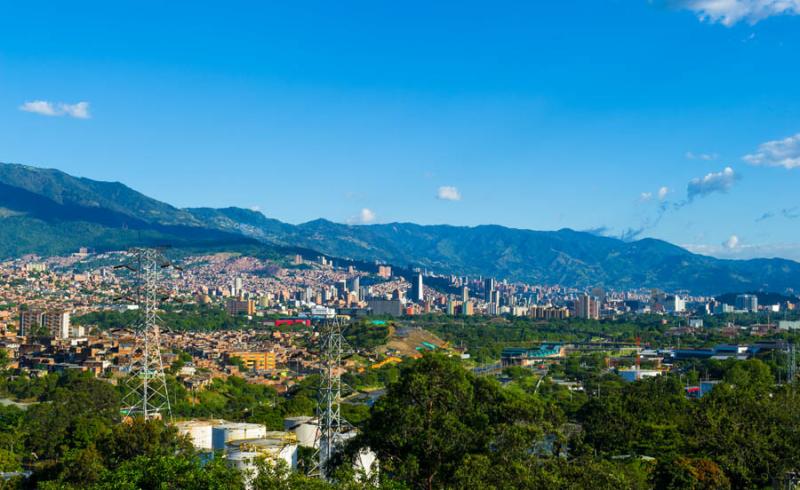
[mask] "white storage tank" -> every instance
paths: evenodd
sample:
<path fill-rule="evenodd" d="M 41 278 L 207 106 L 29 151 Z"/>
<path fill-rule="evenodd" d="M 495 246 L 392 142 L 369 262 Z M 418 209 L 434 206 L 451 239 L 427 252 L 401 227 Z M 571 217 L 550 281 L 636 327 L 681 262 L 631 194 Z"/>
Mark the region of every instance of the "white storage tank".
<path fill-rule="evenodd" d="M 199 450 L 211 451 L 212 447 L 212 428 L 217 422 L 213 421 L 195 420 L 184 421 L 176 422 L 175 425 L 180 435 L 188 436 L 195 448 Z"/>
<path fill-rule="evenodd" d="M 245 488 L 252 488 L 252 479 L 256 476 L 257 470 L 256 461 L 264 456 L 257 452 L 233 450 L 228 452 L 226 459 L 229 465 L 237 469 L 242 473 L 245 483 Z"/>
<path fill-rule="evenodd" d="M 264 425 L 259 424 L 235 422 L 227 422 L 222 424 L 216 425 L 212 428 L 212 449 L 217 450 L 221 450 L 225 449 L 228 442 L 246 439 L 255 439 L 264 437 L 266 433 L 266 429 Z"/>
<path fill-rule="evenodd" d="M 305 447 L 315 447 L 318 427 L 316 419 L 306 416 L 299 417 L 289 417 L 284 420 L 284 429 L 291 431 L 296 435 L 299 445 Z"/>

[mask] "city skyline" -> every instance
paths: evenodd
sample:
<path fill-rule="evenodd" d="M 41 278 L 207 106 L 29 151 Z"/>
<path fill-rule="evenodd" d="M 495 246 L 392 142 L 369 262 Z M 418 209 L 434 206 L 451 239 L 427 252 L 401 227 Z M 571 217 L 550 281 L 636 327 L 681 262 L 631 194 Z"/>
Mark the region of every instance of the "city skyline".
<path fill-rule="evenodd" d="M 120 181 L 145 194 L 178 206 L 237 206 L 261 210 L 265 215 L 295 224 L 321 217 L 349 224 L 399 222 L 464 225 L 493 224 L 529 229 L 573 228 L 628 239 L 654 237 L 718 257 L 778 256 L 800 260 L 800 241 L 794 231 L 800 211 L 795 192 L 800 180 L 800 101 L 792 95 L 800 67 L 787 61 L 800 46 L 800 4 L 758 1 L 658 3 L 644 0 L 631 2 L 574 2 L 568 5 L 520 5 L 510 2 L 488 11 L 475 2 L 452 8 L 411 3 L 402 12 L 380 5 L 354 5 L 351 17 L 320 3 L 310 10 L 297 6 L 142 5 L 136 9 L 89 2 L 63 7 L 32 4 L 7 6 L 0 25 L 8 35 L 0 43 L 0 142 L 5 150 L 0 160 L 53 168 L 94 179 Z"/>

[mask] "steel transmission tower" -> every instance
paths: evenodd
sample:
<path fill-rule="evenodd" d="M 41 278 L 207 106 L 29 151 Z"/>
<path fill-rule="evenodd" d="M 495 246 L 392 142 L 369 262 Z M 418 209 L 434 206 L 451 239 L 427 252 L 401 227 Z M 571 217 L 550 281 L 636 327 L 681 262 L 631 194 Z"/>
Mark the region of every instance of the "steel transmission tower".
<path fill-rule="evenodd" d="M 134 260 L 123 266 L 136 274 L 136 303 L 138 307 L 139 318 L 135 328 L 135 341 L 131 354 L 126 390 L 122 400 L 122 413 L 126 419 L 140 417 L 147 419 L 165 418 L 171 421 L 171 410 L 161 354 L 160 339 L 160 321 L 157 311 L 160 301 L 159 286 L 162 269 L 171 265 L 158 249 L 137 248 L 130 251 Z"/>
<path fill-rule="evenodd" d="M 313 474 L 325 480 L 329 479 L 327 464 L 341 447 L 344 441 L 343 434 L 352 428 L 348 422 L 342 418 L 341 413 L 342 383 L 341 378 L 342 359 L 348 346 L 342 335 L 342 325 L 338 317 L 324 321 L 319 325 L 319 366 L 320 384 L 318 389 L 317 412 L 318 425 L 315 444 L 317 452 Z"/>
<path fill-rule="evenodd" d="M 797 374 L 796 346 L 792 343 L 789 343 L 787 350 L 787 380 L 788 384 L 793 385 Z"/>

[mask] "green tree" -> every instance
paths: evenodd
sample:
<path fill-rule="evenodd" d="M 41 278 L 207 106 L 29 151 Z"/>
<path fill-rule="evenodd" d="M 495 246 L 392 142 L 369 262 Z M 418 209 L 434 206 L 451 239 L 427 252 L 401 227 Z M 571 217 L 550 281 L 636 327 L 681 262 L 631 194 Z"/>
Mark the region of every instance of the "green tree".
<path fill-rule="evenodd" d="M 100 482 L 92 488 L 99 490 L 217 490 L 239 490 L 243 488 L 242 475 L 224 461 L 215 459 L 203 466 L 197 458 L 183 455 L 165 455 L 151 456 L 143 455 L 123 463 L 116 469 L 106 472 Z"/>
<path fill-rule="evenodd" d="M 99 443 L 109 467 L 115 467 L 142 454 L 151 457 L 181 454 L 192 454 L 193 450 L 191 444 L 186 438 L 178 436 L 177 429 L 173 426 L 164 424 L 161 420 L 144 420 L 139 418 L 126 422 L 114 426 L 110 434 Z"/>
<path fill-rule="evenodd" d="M 372 448 L 381 462 L 382 470 L 398 480 L 416 488 L 440 488 L 452 486 L 457 482 L 457 472 L 469 455 L 484 455 L 493 459 L 500 458 L 507 461 L 529 453 L 538 437 L 542 434 L 542 406 L 534 399 L 517 397 L 502 389 L 496 381 L 476 377 L 464 369 L 457 360 L 433 352 L 403 367 L 399 381 L 389 385 L 386 394 L 374 406 L 358 446 Z"/>

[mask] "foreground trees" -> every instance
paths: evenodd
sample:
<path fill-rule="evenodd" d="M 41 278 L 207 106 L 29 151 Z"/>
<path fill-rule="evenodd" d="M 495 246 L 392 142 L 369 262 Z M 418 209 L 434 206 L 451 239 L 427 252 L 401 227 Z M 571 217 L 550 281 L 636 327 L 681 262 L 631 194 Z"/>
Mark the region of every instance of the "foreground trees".
<path fill-rule="evenodd" d="M 644 473 L 629 465 L 588 459 L 571 461 L 558 457 L 567 450 L 563 430 L 564 416 L 558 408 L 524 392 L 504 389 L 494 379 L 477 377 L 464 369 L 457 360 L 431 353 L 403 368 L 398 382 L 389 386 L 386 395 L 375 404 L 358 443 L 375 451 L 381 463 L 381 470 L 391 478 L 411 487 L 424 489 L 447 488 L 489 489 L 494 488 L 632 488 L 637 480 L 644 480 Z"/>
<path fill-rule="evenodd" d="M 769 367 L 760 361 L 731 362 L 719 367 L 723 381 L 701 400 L 688 400 L 677 377 L 663 376 L 625 384 L 604 375 L 602 388 L 574 398 L 545 383 L 538 391 L 527 373 L 509 371 L 515 378 L 506 388 L 493 379 L 476 377 L 456 359 L 432 353 L 403 363 L 374 407 L 360 414 L 360 435 L 351 442 L 334 471 L 338 482 L 332 485 L 280 467 L 264 465 L 251 482 L 254 489 L 507 489 L 726 489 L 767 488 L 800 468 L 800 398 L 793 387 L 775 384 Z M 6 380 L 6 390 L 37 393 L 38 403 L 24 411 L 12 406 L 0 407 L 0 469 L 7 471 L 29 470 L 34 473 L 28 480 L 1 482 L 0 488 L 189 489 L 242 489 L 245 477 L 218 458 L 205 464 L 176 430 L 158 421 L 122 423 L 119 416 L 119 396 L 115 386 L 84 374 L 73 373 L 36 380 Z M 234 378 L 213 390 L 231 395 L 225 409 L 249 418 L 269 416 L 277 426 L 281 413 L 270 415 L 275 394 L 253 388 Z M 381 467 L 371 480 L 355 474 L 346 457 L 367 446 L 377 453 Z M 264 406 L 264 413 L 247 409 L 251 406 Z"/>
<path fill-rule="evenodd" d="M 701 400 L 688 400 L 678 377 L 663 376 L 626 384 L 589 399 L 575 414 L 580 430 L 570 430 L 559 404 L 518 390 L 503 388 L 493 380 L 475 377 L 455 360 L 431 353 L 401 369 L 400 378 L 375 405 L 357 444 L 375 450 L 388 476 L 413 488 L 680 488 L 713 489 L 770 487 L 787 473 L 800 468 L 800 398 L 790 386 L 775 386 L 768 366 L 759 360 L 727 363 L 723 382 Z"/>

